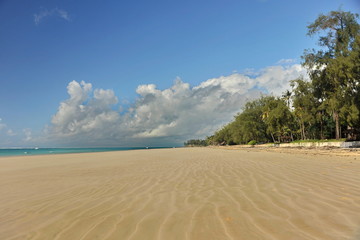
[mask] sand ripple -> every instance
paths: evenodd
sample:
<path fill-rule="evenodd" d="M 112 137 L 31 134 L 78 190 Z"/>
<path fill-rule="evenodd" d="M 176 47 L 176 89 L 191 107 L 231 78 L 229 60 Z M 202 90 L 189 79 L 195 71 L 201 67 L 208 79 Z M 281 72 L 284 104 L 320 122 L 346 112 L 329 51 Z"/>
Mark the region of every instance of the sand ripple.
<path fill-rule="evenodd" d="M 77 239 L 81 240 L 106 239 L 140 239 L 180 239 L 279 240 L 343 240 L 360 239 L 360 162 L 350 158 L 335 156 L 314 156 L 297 154 L 199 148 L 151 150 L 121 152 L 4 158 L 0 158 L 0 239 L 49 239 L 60 240 Z"/>

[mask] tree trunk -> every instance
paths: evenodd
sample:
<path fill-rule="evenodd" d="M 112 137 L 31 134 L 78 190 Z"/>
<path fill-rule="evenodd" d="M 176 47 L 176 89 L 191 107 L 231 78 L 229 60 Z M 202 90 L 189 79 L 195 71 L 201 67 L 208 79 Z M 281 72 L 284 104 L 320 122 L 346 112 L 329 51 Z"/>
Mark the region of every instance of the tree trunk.
<path fill-rule="evenodd" d="M 323 122 L 321 119 L 320 124 L 320 137 L 323 141 L 324 138 L 323 131 Z"/>
<path fill-rule="evenodd" d="M 340 125 L 339 132 L 339 137 L 341 140 L 342 136 L 342 130 Z"/>
<path fill-rule="evenodd" d="M 350 140 L 354 140 L 353 137 L 353 128 L 352 127 L 348 125 L 347 128 L 347 139 Z"/>
<path fill-rule="evenodd" d="M 271 134 L 274 144 L 276 142 L 274 137 L 272 133 Z"/>
<path fill-rule="evenodd" d="M 339 119 L 339 115 L 337 111 L 334 111 L 333 117 L 334 117 L 336 127 L 335 130 L 335 137 L 337 140 L 340 139 L 340 132 Z"/>
<path fill-rule="evenodd" d="M 303 120 L 301 123 L 302 127 L 303 140 L 306 140 L 305 127 Z"/>
<path fill-rule="evenodd" d="M 300 135 L 302 141 L 303 139 L 304 141 L 303 128 L 303 122 L 304 121 L 300 120 L 300 133 L 301 137 Z"/>

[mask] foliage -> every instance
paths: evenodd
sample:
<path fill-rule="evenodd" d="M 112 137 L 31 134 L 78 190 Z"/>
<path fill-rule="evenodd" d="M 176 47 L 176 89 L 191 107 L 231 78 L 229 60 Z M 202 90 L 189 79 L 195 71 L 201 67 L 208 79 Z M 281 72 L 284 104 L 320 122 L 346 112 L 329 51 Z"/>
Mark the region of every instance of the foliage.
<path fill-rule="evenodd" d="M 277 142 L 288 141 L 292 138 L 292 130 L 293 126 L 291 125 L 293 121 L 293 116 L 288 107 L 284 99 L 272 97 L 267 97 L 263 110 L 263 120 L 266 126 L 266 131 L 272 137 L 273 142 Z"/>
<path fill-rule="evenodd" d="M 355 91 L 358 89 L 359 79 L 354 70 L 359 67 L 358 62 L 354 57 L 358 54 L 358 41 L 360 33 L 360 25 L 356 20 L 360 15 L 340 10 L 338 11 L 332 11 L 327 15 L 321 14 L 313 23 L 308 26 L 308 36 L 318 35 L 324 32 L 327 33 L 323 36 L 319 36 L 318 44 L 321 46 L 320 50 L 306 50 L 303 57 L 304 61 L 303 65 L 307 68 L 311 78 L 314 90 L 314 95 L 328 115 L 332 115 L 335 125 L 335 138 L 339 140 L 341 133 L 341 122 L 347 123 L 347 119 L 342 112 L 349 106 L 354 105 L 353 101 L 360 92 Z M 357 117 L 353 120 L 357 121 Z"/>
<path fill-rule="evenodd" d="M 198 139 L 191 139 L 184 143 L 185 146 L 208 146 L 208 144 L 206 140 Z"/>
<path fill-rule="evenodd" d="M 317 120 L 317 114 L 322 114 L 321 110 L 318 112 L 319 109 L 314 97 L 312 83 L 304 80 L 302 78 L 291 81 L 292 93 L 293 106 L 294 110 L 293 113 L 296 120 L 299 126 L 298 134 L 300 132 L 300 139 L 304 140 L 311 136 L 311 127 L 316 124 Z"/>
<path fill-rule="evenodd" d="M 250 141 L 260 142 L 279 141 L 289 141 L 292 137 L 293 127 L 293 116 L 289 109 L 285 100 L 283 99 L 270 96 L 267 96 L 247 103 L 242 112 L 236 116 L 234 121 L 225 126 L 214 134 L 214 142 L 221 145 L 242 144 L 246 144 Z"/>
<path fill-rule="evenodd" d="M 360 15 L 340 10 L 332 11 L 326 15 L 320 14 L 318 18 L 308 26 L 308 36 L 318 36 L 318 42 L 320 49 L 305 50 L 303 57 L 303 66 L 307 68 L 310 79 L 305 81 L 302 77 L 291 81 L 291 89 L 284 92 L 282 97 L 265 96 L 245 104 L 242 112 L 238 114 L 232 122 L 226 125 L 205 140 L 206 144 L 221 145 L 267 143 L 272 142 L 277 143 L 295 141 L 328 141 L 333 138 L 338 140 L 343 137 L 352 140 L 360 139 L 360 25 L 357 21 Z"/>
<path fill-rule="evenodd" d="M 251 140 L 255 140 L 259 142 L 267 141 L 266 125 L 262 120 L 263 110 L 262 110 L 264 106 L 266 101 L 266 97 L 264 97 L 257 100 L 247 103 L 244 108 L 242 113 L 237 115 L 234 122 L 231 126 L 233 128 L 233 132 L 232 137 L 234 142 L 238 144 L 242 143 L 245 144 Z"/>

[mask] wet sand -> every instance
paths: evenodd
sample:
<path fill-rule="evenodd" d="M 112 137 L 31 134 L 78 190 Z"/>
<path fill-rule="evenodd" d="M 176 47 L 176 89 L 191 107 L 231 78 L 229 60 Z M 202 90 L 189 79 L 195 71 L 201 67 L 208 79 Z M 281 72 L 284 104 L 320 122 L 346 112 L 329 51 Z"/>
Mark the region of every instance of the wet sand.
<path fill-rule="evenodd" d="M 48 156 L 6 157 L 0 159 L 0 239 L 83 239 L 161 239 L 165 240 L 176 239 L 283 240 L 304 240 L 308 239 L 341 240 L 360 240 L 360 155 L 343 156 L 328 154 L 310 154 L 299 151 L 278 152 L 247 149 L 232 150 L 205 148 L 184 148 L 182 149 L 169 149 L 56 155 Z"/>

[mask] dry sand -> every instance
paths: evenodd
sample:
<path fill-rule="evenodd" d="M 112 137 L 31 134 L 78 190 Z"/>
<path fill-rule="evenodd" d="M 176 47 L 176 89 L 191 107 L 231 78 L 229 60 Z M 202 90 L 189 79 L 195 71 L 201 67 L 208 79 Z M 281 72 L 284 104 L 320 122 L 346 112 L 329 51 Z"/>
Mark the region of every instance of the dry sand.
<path fill-rule="evenodd" d="M 165 240 L 186 239 L 282 240 L 324 239 L 325 240 L 360 239 L 360 156 L 356 155 L 346 157 L 326 155 L 301 154 L 301 152 L 289 153 L 201 148 L 184 148 L 117 152 L 0 158 L 0 239 L 62 239 L 66 240 L 93 239 L 161 239 Z"/>

